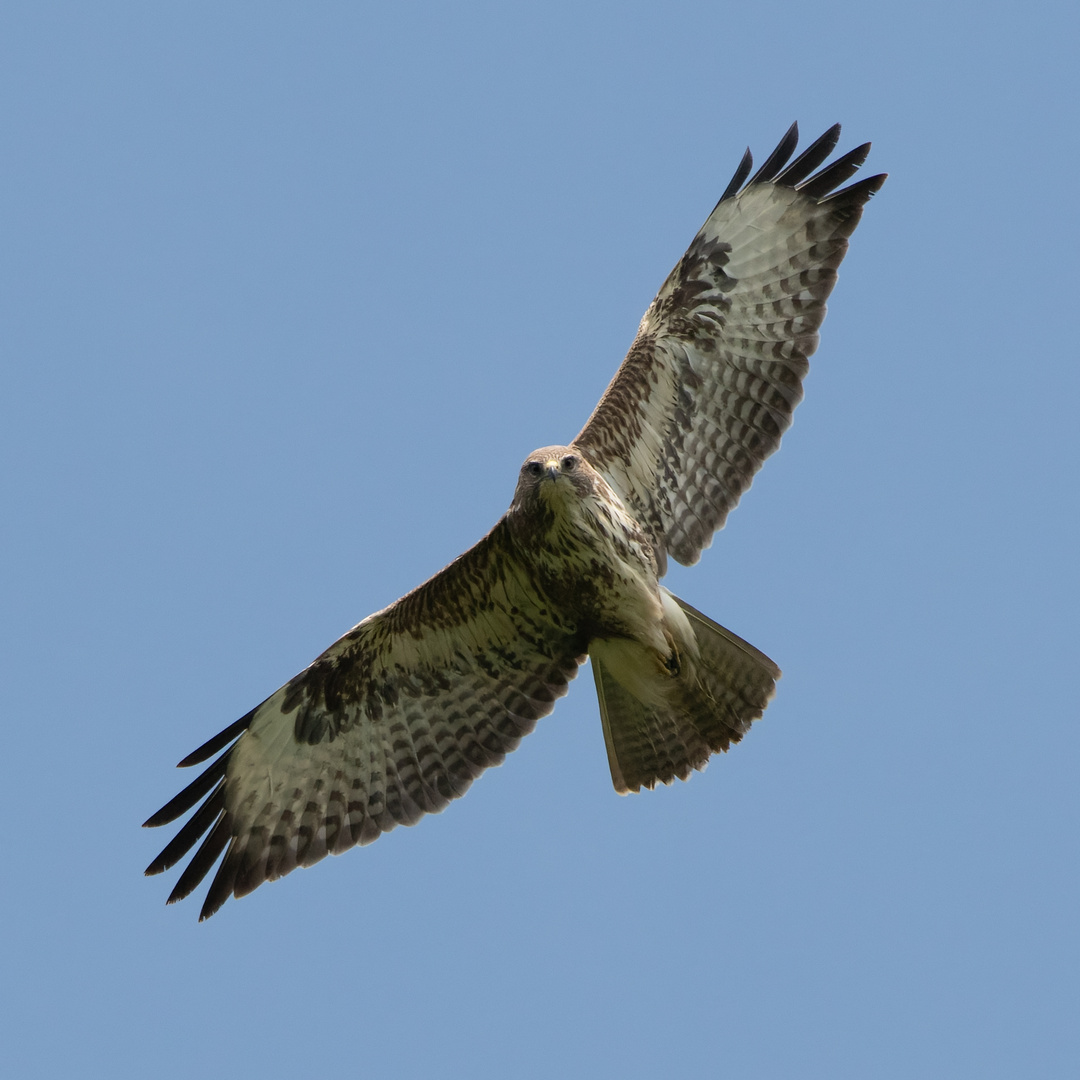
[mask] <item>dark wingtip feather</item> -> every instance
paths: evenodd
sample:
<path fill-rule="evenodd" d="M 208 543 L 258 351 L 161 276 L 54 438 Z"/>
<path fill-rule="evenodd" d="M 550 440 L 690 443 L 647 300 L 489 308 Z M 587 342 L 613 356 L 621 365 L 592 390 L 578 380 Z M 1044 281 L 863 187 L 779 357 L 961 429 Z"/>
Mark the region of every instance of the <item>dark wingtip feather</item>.
<path fill-rule="evenodd" d="M 199 917 L 200 922 L 205 921 L 218 911 L 232 893 L 239 864 L 239 860 L 233 856 L 235 841 L 234 837 L 230 842 L 224 858 L 212 882 L 204 901 Z"/>
<path fill-rule="evenodd" d="M 216 822 L 191 861 L 185 869 L 168 899 L 166 904 L 172 904 L 187 897 L 201 882 L 228 843 L 231 829 L 231 819 L 228 812 L 222 811 Z"/>
<path fill-rule="evenodd" d="M 224 781 L 222 779 L 215 790 L 192 817 L 147 868 L 145 872 L 145 876 L 152 876 L 170 868 L 183 858 L 212 824 L 225 805 Z"/>
<path fill-rule="evenodd" d="M 827 158 L 838 144 L 841 132 L 841 125 L 837 122 L 807 148 L 774 179 L 777 184 L 794 187 L 811 175 Z"/>
<path fill-rule="evenodd" d="M 230 743 L 248 728 L 257 710 L 253 710 L 213 737 L 178 763 L 178 768 L 185 768 L 203 762 Z"/>
<path fill-rule="evenodd" d="M 218 780 L 224 776 L 229 754 L 225 753 L 176 796 L 143 823 L 143 827 L 158 827 L 175 820 L 196 804 L 203 796 L 207 794 Z"/>
<path fill-rule="evenodd" d="M 747 149 L 734 176 L 718 202 L 722 203 L 756 184 L 771 183 L 795 189 L 819 201 L 842 193 L 835 190 L 850 178 L 864 162 L 870 150 L 870 142 L 857 147 L 815 174 L 838 144 L 841 132 L 841 124 L 834 124 L 788 165 L 788 160 L 796 148 L 798 140 L 798 126 L 796 122 L 788 130 L 776 148 L 752 177 L 748 180 L 753 164 L 751 152 Z M 876 187 L 866 186 L 857 190 L 866 192 L 866 197 L 881 186 L 882 179 Z"/>
<path fill-rule="evenodd" d="M 766 160 L 755 175 L 749 181 L 748 186 L 756 183 L 772 181 L 787 162 L 797 145 L 799 136 L 797 121 L 790 127 L 774 150 Z"/>
<path fill-rule="evenodd" d="M 731 181 L 720 198 L 719 203 L 733 197 L 738 192 L 749 175 L 753 165 L 753 157 L 748 146 Z"/>
<path fill-rule="evenodd" d="M 881 173 L 861 180 L 826 197 L 822 202 L 830 202 L 834 200 L 843 199 L 848 202 L 863 204 L 883 186 L 888 177 L 888 173 Z"/>
<path fill-rule="evenodd" d="M 827 196 L 836 188 L 847 181 L 865 161 L 872 146 L 868 141 L 849 152 L 807 180 L 797 186 L 797 190 L 811 198 L 820 200 Z"/>

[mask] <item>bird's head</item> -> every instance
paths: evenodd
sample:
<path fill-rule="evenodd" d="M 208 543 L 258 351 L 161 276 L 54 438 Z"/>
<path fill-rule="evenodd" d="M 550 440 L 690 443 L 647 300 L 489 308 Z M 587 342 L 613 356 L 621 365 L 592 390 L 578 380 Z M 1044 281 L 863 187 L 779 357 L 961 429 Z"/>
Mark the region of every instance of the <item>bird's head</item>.
<path fill-rule="evenodd" d="M 587 497 L 595 491 L 598 475 L 576 448 L 564 446 L 550 446 L 536 450 L 528 456 L 520 470 L 513 506 L 522 510 L 540 504 L 554 510 L 570 501 Z"/>

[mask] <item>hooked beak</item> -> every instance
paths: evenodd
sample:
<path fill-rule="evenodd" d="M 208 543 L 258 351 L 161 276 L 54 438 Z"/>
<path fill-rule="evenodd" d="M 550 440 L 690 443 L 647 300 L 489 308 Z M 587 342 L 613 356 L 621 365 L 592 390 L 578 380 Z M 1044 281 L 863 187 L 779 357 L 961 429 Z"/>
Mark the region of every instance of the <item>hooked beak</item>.
<path fill-rule="evenodd" d="M 558 459 L 551 459 L 545 463 L 546 476 L 545 479 L 557 480 L 560 469 Z"/>

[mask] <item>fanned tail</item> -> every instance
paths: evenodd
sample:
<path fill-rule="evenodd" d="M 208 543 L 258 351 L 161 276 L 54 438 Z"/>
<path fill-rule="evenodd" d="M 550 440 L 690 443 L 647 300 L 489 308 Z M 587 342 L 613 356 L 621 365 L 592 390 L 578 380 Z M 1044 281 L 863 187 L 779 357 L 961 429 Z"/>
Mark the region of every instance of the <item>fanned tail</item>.
<path fill-rule="evenodd" d="M 616 791 L 622 794 L 689 777 L 692 771 L 702 769 L 714 752 L 724 751 L 742 738 L 754 720 L 760 718 L 774 693 L 780 670 L 767 656 L 674 595 L 667 593 L 687 619 L 695 641 L 685 649 L 678 675 L 656 674 L 654 691 L 644 700 L 639 684 L 633 692 L 616 679 L 602 649 L 590 650 L 611 774 Z"/>

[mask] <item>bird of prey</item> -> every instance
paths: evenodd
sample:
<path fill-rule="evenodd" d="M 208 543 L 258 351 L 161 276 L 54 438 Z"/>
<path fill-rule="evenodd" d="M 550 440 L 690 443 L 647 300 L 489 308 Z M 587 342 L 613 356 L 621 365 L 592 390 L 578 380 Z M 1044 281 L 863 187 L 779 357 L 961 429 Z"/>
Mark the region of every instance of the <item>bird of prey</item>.
<path fill-rule="evenodd" d="M 587 423 L 571 443 L 536 449 L 523 463 L 509 510 L 482 540 L 425 583 L 354 627 L 270 697 L 179 763 L 188 767 L 220 754 L 200 776 L 145 823 L 158 827 L 201 805 L 145 872 L 154 875 L 175 865 L 203 838 L 168 899 L 170 903 L 189 895 L 223 854 L 199 918 L 268 881 L 441 810 L 487 768 L 499 764 L 565 692 L 586 656 L 592 664 L 612 781 L 621 794 L 684 778 L 744 735 L 772 697 L 779 669 L 768 657 L 658 584 L 669 558 L 693 565 L 789 426 L 838 271 L 865 204 L 886 178 L 878 174 L 842 188 L 869 154 L 868 143 L 825 165 L 840 138 L 837 124 L 795 158 L 796 125 L 752 177 L 749 149 L 717 205 L 645 313 L 629 352 Z"/>

